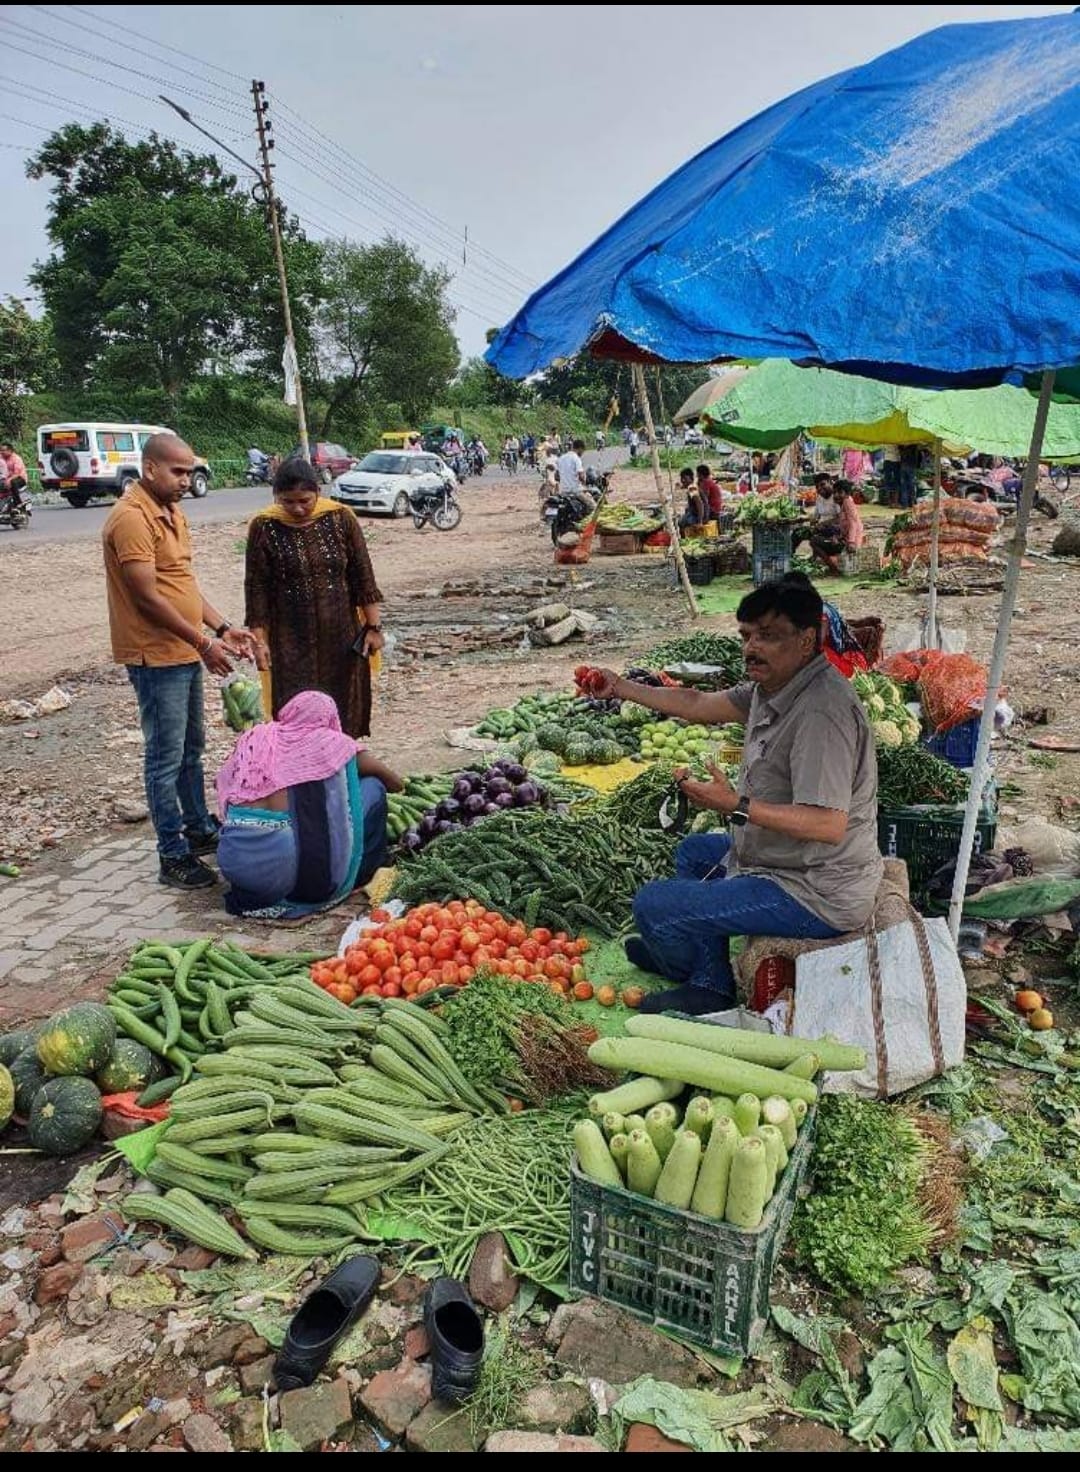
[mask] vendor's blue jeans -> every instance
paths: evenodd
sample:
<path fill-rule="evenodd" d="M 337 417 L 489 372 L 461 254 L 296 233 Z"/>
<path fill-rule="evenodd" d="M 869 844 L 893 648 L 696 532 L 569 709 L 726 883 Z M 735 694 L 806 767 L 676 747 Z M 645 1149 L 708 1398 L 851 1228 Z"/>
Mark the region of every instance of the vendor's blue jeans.
<path fill-rule="evenodd" d="M 210 832 L 215 826 L 206 804 L 203 756 L 205 746 L 202 666 L 199 661 L 171 666 L 128 665 L 127 671 L 137 697 L 145 746 L 144 771 L 146 798 L 162 858 L 180 858 L 190 851 L 185 831 L 196 835 Z"/>
<path fill-rule="evenodd" d="M 840 934 L 791 897 L 773 880 L 755 875 L 725 876 L 724 867 L 732 840 L 724 834 L 702 834 L 686 837 L 676 851 L 676 878 L 649 882 L 634 896 L 633 913 L 639 934 L 656 963 L 657 973 L 673 981 L 717 990 L 718 1006 L 735 1001 L 736 989 L 729 953 L 729 937 L 763 935 L 825 940 Z"/>

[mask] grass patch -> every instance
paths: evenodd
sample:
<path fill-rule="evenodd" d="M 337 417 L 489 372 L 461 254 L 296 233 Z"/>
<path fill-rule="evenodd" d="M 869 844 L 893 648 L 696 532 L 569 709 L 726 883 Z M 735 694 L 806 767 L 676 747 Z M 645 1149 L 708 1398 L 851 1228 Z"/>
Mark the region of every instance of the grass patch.
<path fill-rule="evenodd" d="M 494 1433 L 516 1425 L 520 1417 L 521 1404 L 527 1393 L 544 1381 L 544 1363 L 540 1353 L 523 1345 L 514 1335 L 512 1327 L 504 1321 L 488 1337 L 482 1366 L 476 1389 L 467 1402 L 466 1409 L 474 1438 L 481 1442 Z"/>

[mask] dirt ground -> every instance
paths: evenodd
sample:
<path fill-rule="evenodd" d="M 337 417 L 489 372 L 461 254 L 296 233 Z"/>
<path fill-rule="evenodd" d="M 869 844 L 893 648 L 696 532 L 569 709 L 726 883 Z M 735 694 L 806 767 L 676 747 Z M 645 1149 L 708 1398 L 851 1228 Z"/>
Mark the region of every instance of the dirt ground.
<path fill-rule="evenodd" d="M 449 767 L 458 759 L 444 735 L 530 690 L 564 688 L 584 649 L 580 640 L 552 650 L 530 648 L 522 639 L 523 616 L 540 602 L 554 597 L 599 615 L 604 623 L 589 640 L 589 659 L 615 666 L 659 638 L 692 626 L 670 562 L 659 556 L 593 559 L 580 570 L 554 567 L 550 542 L 537 517 L 536 480 L 492 481 L 465 490 L 466 518 L 455 533 L 417 532 L 408 521 L 364 523 L 385 600 L 385 625 L 396 640 L 377 690 L 372 746 L 404 772 Z M 45 848 L 67 850 L 117 820 L 117 804 L 141 803 L 140 742 L 133 698 L 123 672 L 110 663 L 104 586 L 98 543 L 92 541 L 3 550 L 0 611 L 8 642 L 0 667 L 0 698 L 35 697 L 59 682 L 74 700 L 61 714 L 0 726 L 0 857 L 26 862 Z M 1008 698 L 1021 713 L 1048 706 L 1053 731 L 1062 736 L 1080 735 L 1075 649 L 1080 628 L 1080 567 L 1035 556 L 1023 576 L 1007 679 Z M 1021 726 L 999 761 L 1000 773 L 1023 789 L 1023 810 L 1055 817 L 1080 784 L 1080 756 L 1031 757 Z M 196 568 L 209 598 L 238 619 L 242 611 L 244 523 L 230 522 L 193 528 Z M 845 614 L 884 616 L 894 648 L 915 640 L 922 598 L 887 585 L 858 589 L 842 598 Z M 991 595 L 942 598 L 942 618 L 978 657 L 988 656 L 999 598 Z M 642 503 L 656 499 L 653 479 L 644 471 L 620 470 L 614 480 L 614 496 Z M 232 738 L 216 716 L 217 699 L 210 693 L 210 771 L 214 770 Z M 1034 553 L 1047 550 L 1054 527 L 1039 519 L 1031 532 Z M 731 628 L 733 615 L 702 619 L 703 628 Z M 882 529 L 878 508 L 868 508 L 868 525 Z"/>

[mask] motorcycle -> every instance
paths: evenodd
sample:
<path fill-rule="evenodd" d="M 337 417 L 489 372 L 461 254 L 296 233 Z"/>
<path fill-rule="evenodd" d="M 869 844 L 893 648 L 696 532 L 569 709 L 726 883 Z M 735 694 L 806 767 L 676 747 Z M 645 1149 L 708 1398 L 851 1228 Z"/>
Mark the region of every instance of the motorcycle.
<path fill-rule="evenodd" d="M 23 494 L 27 484 L 20 476 L 14 478 L 0 486 L 0 526 L 8 526 L 15 530 L 25 529 L 29 526 L 32 513 L 31 503 Z"/>
<path fill-rule="evenodd" d="M 586 473 L 586 486 L 593 503 L 583 497 L 580 490 L 558 491 L 545 499 L 541 516 L 549 528 L 553 545 L 561 546 L 560 538 L 578 531 L 580 523 L 585 520 L 606 496 L 610 480 L 610 472 L 599 473 L 590 467 Z"/>
<path fill-rule="evenodd" d="M 245 473 L 245 486 L 271 485 L 272 479 L 269 463 L 258 466 L 249 465 Z"/>
<path fill-rule="evenodd" d="M 1006 490 L 1000 483 L 974 471 L 950 467 L 946 469 L 943 464 L 942 487 L 947 495 L 979 502 L 990 502 L 1006 513 L 1016 512 L 1019 499 L 1018 493 Z M 1034 500 L 1034 508 L 1050 520 L 1057 519 L 1060 510 L 1048 497 L 1037 493 Z"/>
<path fill-rule="evenodd" d="M 477 477 L 482 477 L 484 473 L 486 462 L 486 457 L 483 451 L 478 448 L 470 448 L 468 451 L 468 457 L 469 473 Z"/>
<path fill-rule="evenodd" d="M 439 531 L 450 531 L 457 527 L 462 517 L 462 509 L 456 498 L 453 486 L 448 479 L 441 486 L 418 489 L 409 493 L 414 526 L 419 530 L 424 528 L 429 521 Z"/>

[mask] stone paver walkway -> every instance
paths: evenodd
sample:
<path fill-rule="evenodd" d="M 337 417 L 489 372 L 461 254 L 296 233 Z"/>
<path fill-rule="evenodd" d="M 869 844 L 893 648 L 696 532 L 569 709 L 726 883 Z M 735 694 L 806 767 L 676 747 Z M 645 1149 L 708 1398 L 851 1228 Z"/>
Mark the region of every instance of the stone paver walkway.
<path fill-rule="evenodd" d="M 302 927 L 246 926 L 224 913 L 221 887 L 188 894 L 159 884 L 155 842 L 149 829 L 137 832 L 119 830 L 72 857 L 40 864 L 17 880 L 0 880 L 0 1029 L 45 1015 L 80 997 L 100 997 L 116 973 L 123 955 L 141 940 L 151 937 L 178 940 L 212 934 L 258 950 L 336 949 L 337 940 L 352 914 L 346 906 L 305 923 Z"/>

